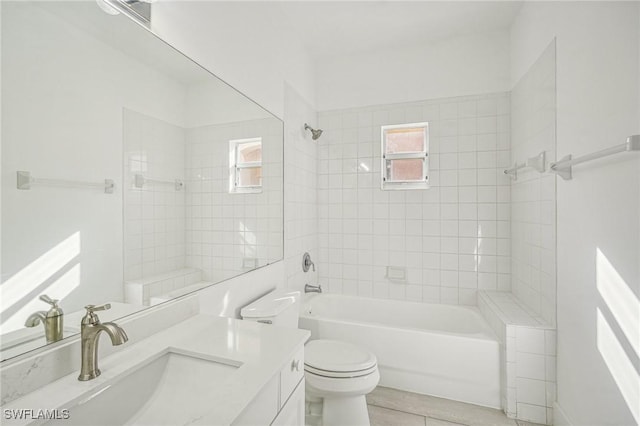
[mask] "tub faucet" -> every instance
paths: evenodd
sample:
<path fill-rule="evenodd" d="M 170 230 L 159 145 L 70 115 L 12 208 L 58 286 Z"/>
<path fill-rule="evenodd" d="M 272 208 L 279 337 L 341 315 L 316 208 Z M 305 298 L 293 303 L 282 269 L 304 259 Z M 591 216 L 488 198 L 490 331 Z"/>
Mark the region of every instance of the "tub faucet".
<path fill-rule="evenodd" d="M 305 284 L 305 285 L 304 289 L 305 293 L 311 293 L 313 292 L 318 293 L 322 293 L 322 289 L 320 284 L 319 284 L 316 286 L 308 284 Z"/>
<path fill-rule="evenodd" d="M 44 294 L 39 297 L 39 299 L 51 305 L 50 311 L 38 311 L 30 315 L 25 322 L 25 327 L 34 327 L 41 323 L 44 325 L 46 342 L 51 343 L 55 342 L 63 338 L 63 312 L 58 305 L 59 300 L 52 299 Z"/>
<path fill-rule="evenodd" d="M 83 381 L 91 380 L 99 376 L 101 373 L 98 367 L 98 359 L 97 361 L 99 336 L 102 331 L 106 332 L 109 336 L 113 345 L 121 345 L 127 341 L 128 337 L 123 329 L 113 322 L 101 323 L 95 311 L 105 310 L 110 309 L 111 304 L 98 305 L 100 306 L 90 305 L 84 306 L 87 311 L 81 322 L 81 371 L 78 380 Z"/>

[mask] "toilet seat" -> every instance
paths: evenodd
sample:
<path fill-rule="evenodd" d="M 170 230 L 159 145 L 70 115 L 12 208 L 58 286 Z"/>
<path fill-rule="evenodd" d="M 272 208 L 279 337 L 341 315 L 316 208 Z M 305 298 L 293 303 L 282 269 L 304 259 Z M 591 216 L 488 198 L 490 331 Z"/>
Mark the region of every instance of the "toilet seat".
<path fill-rule="evenodd" d="M 369 369 L 351 372 L 339 372 L 329 371 L 318 369 L 305 365 L 303 370 L 307 373 L 328 378 L 355 378 L 369 375 L 376 371 L 377 371 L 377 366 L 374 366 Z"/>
<path fill-rule="evenodd" d="M 367 376 L 377 371 L 377 360 L 374 354 L 350 343 L 339 341 L 324 339 L 309 341 L 305 347 L 305 361 L 304 366 L 305 372 L 319 376 L 330 378 L 351 378 Z"/>

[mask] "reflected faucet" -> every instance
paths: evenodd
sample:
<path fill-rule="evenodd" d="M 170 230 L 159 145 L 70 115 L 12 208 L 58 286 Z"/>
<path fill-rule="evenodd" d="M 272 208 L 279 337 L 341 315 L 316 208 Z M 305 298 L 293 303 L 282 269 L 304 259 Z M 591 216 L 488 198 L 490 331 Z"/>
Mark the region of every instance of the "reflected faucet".
<path fill-rule="evenodd" d="M 44 325 L 46 342 L 51 343 L 55 342 L 63 338 L 63 312 L 58 305 L 59 300 L 53 299 L 44 294 L 39 297 L 39 299 L 51 305 L 50 311 L 38 311 L 30 315 L 25 322 L 25 327 L 34 327 L 41 323 Z"/>
<path fill-rule="evenodd" d="M 100 333 L 104 331 L 108 334 L 114 346 L 120 345 L 128 341 L 128 337 L 123 329 L 113 322 L 101 323 L 94 311 L 98 311 L 110 309 L 110 304 L 98 305 L 100 306 L 90 305 L 84 306 L 87 311 L 81 322 L 81 348 L 82 354 L 81 371 L 78 380 L 83 381 L 91 380 L 99 376 L 101 373 L 98 367 L 98 362 L 97 358 L 98 350 L 98 344 Z"/>

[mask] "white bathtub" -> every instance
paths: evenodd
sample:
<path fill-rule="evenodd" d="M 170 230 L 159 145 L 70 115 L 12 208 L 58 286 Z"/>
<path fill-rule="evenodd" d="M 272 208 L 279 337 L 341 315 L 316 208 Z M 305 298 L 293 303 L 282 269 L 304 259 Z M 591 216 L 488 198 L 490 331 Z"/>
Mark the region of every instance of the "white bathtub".
<path fill-rule="evenodd" d="M 310 330 L 312 339 L 327 338 L 347 341 L 360 345 L 374 353 L 378 360 L 381 378 L 380 385 L 425 394 L 496 408 L 500 408 L 500 357 L 499 343 L 495 335 L 476 308 L 468 307 L 395 301 L 328 294 L 313 294 L 306 297 L 302 303 L 299 327 Z"/>

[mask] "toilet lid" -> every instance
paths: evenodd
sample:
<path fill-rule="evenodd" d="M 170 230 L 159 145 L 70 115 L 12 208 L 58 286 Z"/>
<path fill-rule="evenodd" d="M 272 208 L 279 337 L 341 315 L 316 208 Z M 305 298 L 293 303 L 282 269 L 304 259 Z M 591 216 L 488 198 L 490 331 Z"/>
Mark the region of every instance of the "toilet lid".
<path fill-rule="evenodd" d="M 376 368 L 377 360 L 374 354 L 355 345 L 346 342 L 322 339 L 308 342 L 305 346 L 305 370 L 317 373 L 321 372 L 330 373 L 350 373 L 359 372 L 362 374 L 368 374 Z"/>

